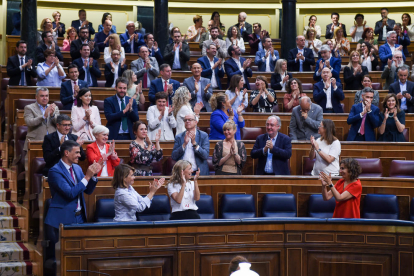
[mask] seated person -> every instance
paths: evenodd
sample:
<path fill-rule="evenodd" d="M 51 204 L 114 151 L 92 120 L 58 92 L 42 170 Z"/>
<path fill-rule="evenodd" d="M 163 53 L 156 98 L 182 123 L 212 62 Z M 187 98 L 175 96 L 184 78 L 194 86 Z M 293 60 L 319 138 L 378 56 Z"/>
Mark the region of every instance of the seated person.
<path fill-rule="evenodd" d="M 209 167 L 207 161 L 209 154 L 209 141 L 208 134 L 202 131 L 197 129 L 197 122 L 196 118 L 194 114 L 187 114 L 184 119 L 186 131 L 176 135 L 173 150 L 171 155 L 172 159 L 176 161 L 183 160 L 188 161 L 188 164 L 190 164 L 188 172 L 190 176 L 193 170 L 198 171 L 200 175 L 209 175 Z M 174 179 L 174 172 L 172 178 L 170 179 Z M 180 172 L 185 168 L 181 168 Z M 177 161 L 176 166 L 179 163 Z"/>
<path fill-rule="evenodd" d="M 89 88 L 81 88 L 77 94 L 76 98 L 77 104 L 72 107 L 71 115 L 73 127 L 72 134 L 82 138 L 83 140 L 87 140 L 92 141 L 96 139 L 93 134 L 93 130 L 96 126 L 101 125 L 101 120 L 99 111 L 97 106 L 92 104 L 92 96 L 91 92 Z"/>
<path fill-rule="evenodd" d="M 141 46 L 139 50 L 139 58 L 131 62 L 131 69 L 137 77 L 137 82 L 142 82 L 142 88 L 149 88 L 152 81 L 158 77 L 159 73 L 159 66 L 156 58 L 149 56 L 149 52 L 147 47 Z"/>
<path fill-rule="evenodd" d="M 361 96 L 363 100 L 359 103 L 353 105 L 350 112 L 348 117 L 347 122 L 351 127 L 348 134 L 347 141 L 375 141 L 375 130 L 381 123 L 379 114 L 380 114 L 379 108 L 372 104 L 374 97 L 374 89 L 367 87 L 362 90 Z"/>
<path fill-rule="evenodd" d="M 194 63 L 191 67 L 191 71 L 194 76 L 184 79 L 183 86 L 187 87 L 191 94 L 191 98 L 190 103 L 193 110 L 196 104 L 198 103 L 203 105 L 201 112 L 212 112 L 209 101 L 213 92 L 210 81 L 209 79 L 201 77 L 202 69 L 200 63 Z"/>
<path fill-rule="evenodd" d="M 338 27 L 336 27 L 334 31 L 334 37 L 332 40 L 334 44 L 335 50 L 336 51 L 339 53 L 339 56 L 347 56 L 350 50 L 350 43 L 346 37 L 345 38 L 344 33 L 342 29 Z"/>
<path fill-rule="evenodd" d="M 59 60 L 55 55 L 55 51 L 47 49 L 44 53 L 45 58 L 45 62 L 39 63 L 36 70 L 37 74 L 38 80 L 36 84 L 37 86 L 41 86 L 60 87 L 63 80 L 66 76 L 62 66 L 60 65 Z"/>
<path fill-rule="evenodd" d="M 379 133 L 378 141 L 397 142 L 406 142 L 403 132 L 405 128 L 405 113 L 398 105 L 398 100 L 396 94 L 388 94 L 384 99 L 382 103 L 383 112 L 380 114 L 380 118 L 381 124 L 378 129 L 378 135 Z"/>
<path fill-rule="evenodd" d="M 256 84 L 257 90 L 252 90 L 250 96 L 250 105 L 253 109 L 254 112 L 258 112 L 262 113 L 267 112 L 273 112 L 273 106 L 277 105 L 277 101 L 276 94 L 274 90 L 268 87 L 268 82 L 265 76 L 258 75 L 256 78 Z"/>
<path fill-rule="evenodd" d="M 84 80 L 88 85 L 88 87 L 98 87 L 97 79 L 101 77 L 101 72 L 98 65 L 98 62 L 91 57 L 90 56 L 90 48 L 88 44 L 83 44 L 80 51 L 81 53 L 81 57 L 77 59 L 74 60 L 73 63 L 75 65 L 79 68 L 79 79 Z"/>
<path fill-rule="evenodd" d="M 88 85 L 85 81 L 81 80 L 78 79 L 79 75 L 79 71 L 77 66 L 71 63 L 68 67 L 68 74 L 69 80 L 62 83 L 61 85 L 60 96 L 60 100 L 63 106 L 63 110 L 71 110 L 72 106 L 76 106 L 77 102 L 76 98 L 78 93 L 80 89 L 89 87 L 88 86 Z"/>
<path fill-rule="evenodd" d="M 258 51 L 256 54 L 255 60 L 255 64 L 258 65 L 258 71 L 263 72 L 273 72 L 275 68 L 275 65 L 278 59 L 279 59 L 279 55 L 278 51 L 273 49 L 272 42 L 272 38 L 268 37 L 263 39 L 263 49 Z"/>
<path fill-rule="evenodd" d="M 168 194 L 170 198 L 171 212 L 170 220 L 197 219 L 201 219 L 197 212 L 198 208 L 195 202 L 200 199 L 200 193 L 197 181 L 200 174 L 200 167 L 196 172 L 194 177 L 194 181 L 190 181 L 193 171 L 194 165 L 190 162 L 186 160 L 179 160 L 174 166 L 172 170 L 172 175 L 169 181 L 167 186 Z"/>
<path fill-rule="evenodd" d="M 108 47 L 105 47 L 104 50 L 104 62 L 107 63 L 111 63 L 109 62 L 113 61 L 111 55 L 113 50 L 118 50 L 120 53 L 120 62 L 122 62 L 125 58 L 125 51 L 123 47 L 121 45 L 119 37 L 117 34 L 110 34 L 108 38 Z"/>
<path fill-rule="evenodd" d="M 333 57 L 330 49 L 328 45 L 323 45 L 320 51 L 321 57 L 316 63 L 315 73 L 313 77 L 314 81 L 320 81 L 321 79 L 321 73 L 323 68 L 329 68 L 333 77 L 335 78 L 338 83 L 341 83 L 340 77 L 341 65 L 341 60 L 342 59 Z"/>
<path fill-rule="evenodd" d="M 36 52 L 37 60 L 39 63 L 45 61 L 44 51 L 48 49 L 56 51 L 55 52 L 55 54 L 59 61 L 63 62 L 63 55 L 62 55 L 59 47 L 53 40 L 53 36 L 51 32 L 43 32 L 41 37 L 42 37 L 43 44 L 41 44 L 37 47 Z"/>
<path fill-rule="evenodd" d="M 323 108 L 324 113 L 343 113 L 343 109 L 340 102 L 344 99 L 344 95 L 341 83 L 337 83 L 336 79 L 332 78 L 332 74 L 329 68 L 325 67 L 322 71 L 322 80 L 314 85 L 313 94 L 313 98 L 315 102 Z"/>
<path fill-rule="evenodd" d="M 141 212 L 151 205 L 152 198 L 158 189 L 163 186 L 165 179 L 163 178 L 158 180 L 154 179 L 153 183 L 149 185 L 149 192 L 146 197 L 143 197 L 136 192 L 133 186 L 135 178 L 134 173 L 134 168 L 126 164 L 121 164 L 115 168 L 115 172 L 112 181 L 112 185 L 115 190 L 114 204 L 115 208 L 115 216 L 114 221 L 137 221 L 136 213 Z"/>
<path fill-rule="evenodd" d="M 367 42 L 362 42 L 360 47 L 359 53 L 361 57 L 360 60 L 361 66 L 363 66 L 367 67 L 368 72 L 375 71 L 377 71 L 378 61 L 378 59 L 375 53 L 375 50 L 371 44 Z"/>
<path fill-rule="evenodd" d="M 148 33 L 144 35 L 144 42 L 145 42 L 144 46 L 148 48 L 150 58 L 151 57 L 155 57 L 157 61 L 158 65 L 160 65 L 164 63 L 163 61 L 163 57 L 161 51 L 158 46 L 158 44 L 154 39 L 154 38 L 153 34 L 149 33 Z"/>
<path fill-rule="evenodd" d="M 72 125 L 71 119 L 68 115 L 64 114 L 60 115 L 58 113 L 56 121 L 56 131 L 50 132 L 42 138 L 43 142 L 42 146 L 43 152 L 43 157 L 46 163 L 43 170 L 43 175 L 48 177 L 48 172 L 54 165 L 58 163 L 61 157 L 60 152 L 60 148 L 63 143 L 68 140 L 74 141 L 80 145 L 81 147 L 84 142 L 83 138 L 70 133 Z M 79 160 L 82 161 L 86 159 L 86 154 L 80 146 L 80 155 Z"/>
<path fill-rule="evenodd" d="M 233 26 L 236 26 L 238 28 L 244 41 L 248 41 L 248 38 L 251 33 L 252 35 L 252 26 L 250 23 L 246 22 L 247 14 L 244 12 L 240 12 L 238 16 L 238 23 Z M 227 37 L 231 37 L 231 33 L 232 27 L 229 27 L 227 33 Z"/>
<path fill-rule="evenodd" d="M 215 44 L 212 43 L 207 46 L 206 51 L 207 55 L 202 57 L 198 58 L 197 63 L 199 63 L 202 68 L 201 77 L 205 78 L 210 79 L 211 87 L 213 89 L 217 89 L 222 90 L 221 80 L 224 76 L 224 72 L 222 64 L 222 59 L 216 58 L 217 48 Z"/>
<path fill-rule="evenodd" d="M 161 77 L 151 81 L 148 97 L 151 105 L 155 105 L 155 94 L 158 92 L 163 91 L 168 93 L 169 98 L 167 102 L 167 106 L 173 105 L 172 104 L 172 99 L 174 95 L 176 90 L 180 87 L 180 82 L 177 81 L 173 79 L 171 79 L 172 71 L 170 65 L 166 64 L 162 64 L 160 67 L 160 73 Z"/>
<path fill-rule="evenodd" d="M 103 23 L 98 26 L 98 32 L 100 32 L 104 30 L 105 21 L 108 20 L 112 22 L 112 17 L 111 13 L 105 12 L 102 17 L 101 23 Z M 111 34 L 115 34 L 117 33 L 115 24 L 114 26 L 113 24 L 112 27 L 110 31 Z"/>
<path fill-rule="evenodd" d="M 124 71 L 127 70 L 127 65 L 125 64 L 126 60 L 124 59 L 121 63 L 120 58 L 121 56 L 119 51 L 114 49 L 111 54 L 112 61 L 108 63 L 105 64 L 105 73 L 104 71 L 106 81 L 105 86 L 106 87 L 110 87 L 114 88 L 115 87 L 115 83 L 118 78 L 122 76 Z"/>
<path fill-rule="evenodd" d="M 145 98 L 143 94 L 142 87 L 142 83 L 141 81 L 138 85 L 134 83 L 137 82 L 137 78 L 135 73 L 131 70 L 128 69 L 123 72 L 122 77 L 126 79 L 127 79 L 128 83 L 127 90 L 127 95 L 132 98 L 136 100 L 139 104 L 144 105 L 145 103 Z"/>
<path fill-rule="evenodd" d="M 400 50 L 395 50 L 393 56 L 392 55 L 392 60 L 390 59 L 387 60 L 387 65 L 385 66 L 383 71 L 381 75 L 381 79 L 385 79 L 386 80 L 384 86 L 383 84 L 383 89 L 387 90 L 398 78 L 397 74 L 400 68 L 405 68 L 408 70 L 410 69 L 408 65 L 404 64 L 403 55 L 403 54 Z"/>
<path fill-rule="evenodd" d="M 396 33 L 397 37 L 397 41 L 396 43 L 403 46 L 403 50 L 401 51 L 403 52 L 405 56 L 410 56 L 408 49 L 408 47 L 411 43 L 410 39 L 407 32 L 402 30 L 402 26 L 401 23 L 396 23 L 393 28 Z"/>
<path fill-rule="evenodd" d="M 136 138 L 131 142 L 129 147 L 130 157 L 130 165 L 135 169 L 134 176 L 152 176 L 152 168 L 151 164 L 154 159 L 157 163 L 162 159 L 163 151 L 160 146 L 159 142 L 161 134 L 161 129 L 158 130 L 155 135 L 155 146 L 149 137 L 147 132 L 147 128 L 146 124 L 141 121 L 136 121 L 133 125 L 133 131 Z"/>
<path fill-rule="evenodd" d="M 182 40 L 181 33 L 175 31 L 174 36 L 174 42 L 166 45 L 164 52 L 164 62 L 170 65 L 173 70 L 177 70 L 188 71 L 189 69 L 187 62 L 190 60 L 190 51 L 188 43 L 183 43 Z"/>
<path fill-rule="evenodd" d="M 370 75 L 365 75 L 363 78 L 362 82 L 363 88 L 370 88 L 372 89 L 372 79 Z M 372 105 L 379 106 L 379 92 L 376 90 L 371 90 L 373 91 L 374 95 L 372 102 Z M 357 91 L 355 95 L 354 104 L 358 104 L 359 103 L 363 100 L 362 95 L 362 90 Z"/>
<path fill-rule="evenodd" d="M 95 41 L 91 41 L 89 38 L 89 32 L 87 27 L 82 27 L 79 31 L 79 38 L 75 40 L 72 41 L 70 45 L 70 54 L 72 58 L 72 60 L 75 60 L 81 57 L 81 49 L 83 44 L 85 44 L 89 45 L 90 51 L 90 55 L 93 59 L 98 60 L 100 57 L 100 53 L 99 48 Z"/>
<path fill-rule="evenodd" d="M 293 108 L 289 128 L 289 135 L 292 140 L 305 140 L 309 141 L 312 136 L 318 138 L 320 137 L 318 130 L 321 122 L 323 118 L 323 112 L 322 108 L 318 105 L 312 103 L 310 97 L 304 96 L 299 99 L 299 105 Z"/>
<path fill-rule="evenodd" d="M 307 48 L 311 49 L 313 53 L 314 57 L 318 57 L 319 52 L 322 45 L 322 41 L 316 38 L 317 31 L 316 30 L 312 28 L 308 28 L 308 29 L 305 36 L 306 37 L 305 46 Z"/>
<path fill-rule="evenodd" d="M 245 53 L 245 49 L 243 37 L 241 37 L 240 29 L 235 26 L 232 27 L 231 28 L 231 36 L 227 37 L 225 41 L 226 43 L 226 47 L 227 49 L 230 45 L 237 46 L 238 46 L 241 52 L 241 53 Z"/>
<path fill-rule="evenodd" d="M 334 196 L 336 204 L 333 216 L 333 218 L 360 218 L 360 201 L 362 190 L 361 182 L 358 178 L 362 170 L 358 162 L 355 159 L 347 158 L 340 161 L 340 175 L 343 177 L 334 185 L 333 185 L 331 176 L 327 173 L 321 172 L 320 177 L 322 184 L 322 196 L 325 201 L 329 200 Z M 326 189 L 329 185 L 330 190 Z"/>
<path fill-rule="evenodd" d="M 174 141 L 174 134 L 172 129 L 176 128 L 177 124 L 176 120 L 173 114 L 173 110 L 172 106 L 168 107 L 166 105 L 168 98 L 168 94 L 164 92 L 157 92 L 156 95 L 156 105 L 150 106 L 147 111 L 146 116 L 148 124 L 148 136 L 150 140 L 155 140 L 156 134 L 161 129 L 160 141 Z"/>
<path fill-rule="evenodd" d="M 78 39 L 78 34 L 77 30 L 76 30 L 72 27 L 70 27 L 66 32 L 66 37 L 63 41 L 63 45 L 61 49 L 63 51 L 70 51 L 70 47 L 72 42 Z"/>
<path fill-rule="evenodd" d="M 117 154 L 115 150 L 115 141 L 107 145 L 109 131 L 106 127 L 101 125 L 97 125 L 92 131 L 94 138 L 96 138 L 96 141 L 88 145 L 86 149 L 86 155 L 88 159 L 88 163 L 92 164 L 101 160 L 103 162 L 101 171 L 99 171 L 98 176 L 105 177 L 110 176 L 110 177 L 114 176 L 114 171 L 116 167 L 120 164 L 120 159 Z"/>
<path fill-rule="evenodd" d="M 302 97 L 306 96 L 306 92 L 303 92 L 302 83 L 299 79 L 295 78 L 291 78 L 287 83 L 286 88 L 286 93 L 284 94 L 283 111 L 286 112 L 292 112 L 292 111 L 294 107 L 299 105 L 299 99 Z"/>
<path fill-rule="evenodd" d="M 396 50 L 401 51 L 403 50 L 403 46 L 398 44 L 397 35 L 395 31 L 389 31 L 387 34 L 387 42 L 379 47 L 379 57 L 381 61 L 381 70 L 383 70 L 389 59 L 392 59 L 393 55 L 393 54 Z M 402 54 L 404 63 L 406 58 L 405 57 L 404 53 Z"/>
<path fill-rule="evenodd" d="M 237 128 L 236 124 L 232 121 L 227 121 L 223 126 L 223 132 L 225 136 L 225 139 L 217 142 L 214 151 L 212 160 L 215 170 L 215 175 L 242 175 L 242 169 L 245 163 L 247 158 L 245 146 L 243 142 L 235 140 L 234 136 L 236 132 Z"/>
<path fill-rule="evenodd" d="M 109 20 L 105 20 L 104 28 L 103 31 L 99 32 L 96 34 L 94 39 L 95 43 L 98 47 L 100 52 L 104 52 L 104 48 L 107 47 L 108 47 L 108 42 L 110 33 L 112 26 L 112 22 Z"/>
<path fill-rule="evenodd" d="M 312 50 L 308 48 L 305 48 L 305 37 L 303 36 L 298 36 L 297 35 L 296 40 L 297 47 L 289 51 L 287 62 L 288 66 L 288 70 L 291 71 L 300 72 L 311 71 L 311 65 L 315 65 L 315 61 Z"/>
<path fill-rule="evenodd" d="M 247 89 L 248 90 L 250 90 L 250 87 L 248 78 L 253 76 L 252 75 L 252 71 L 250 67 L 251 65 L 252 60 L 250 59 L 246 59 L 242 57 L 241 56 L 240 48 L 237 46 L 231 45 L 228 49 L 228 54 L 231 58 L 224 62 L 225 71 L 227 75 L 228 80 L 231 80 L 234 75 L 239 75 L 243 76 L 244 83 L 243 87 Z"/>
<path fill-rule="evenodd" d="M 145 43 L 142 34 L 138 33 L 135 32 L 135 25 L 133 21 L 128 21 L 126 24 L 126 32 L 120 35 L 120 40 L 122 47 L 124 47 L 126 53 L 138 53 L 138 48 Z"/>
<path fill-rule="evenodd" d="M 414 113 L 414 82 L 409 81 L 407 80 L 409 72 L 408 68 L 402 67 L 398 70 L 397 76 L 398 74 L 398 81 L 390 85 L 389 89 L 389 93 L 397 96 L 399 108 L 406 113 Z"/>
<path fill-rule="evenodd" d="M 80 35 L 80 31 L 82 28 L 86 28 L 88 31 L 88 38 L 90 41 L 90 36 L 96 33 L 93 27 L 93 24 L 87 20 L 86 11 L 82 9 L 78 11 L 79 20 L 73 20 L 71 24 L 71 27 L 74 27 L 79 33 Z"/>
<path fill-rule="evenodd" d="M 233 76 L 230 81 L 230 84 L 228 88 L 225 92 L 230 101 L 231 106 L 235 110 L 239 108 L 239 106 L 243 105 L 243 113 L 245 108 L 247 108 L 248 104 L 248 99 L 247 90 L 245 87 L 243 90 L 244 82 L 244 81 L 241 75 L 233 75 Z"/>
<path fill-rule="evenodd" d="M 361 65 L 359 52 L 355 51 L 352 51 L 350 55 L 350 61 L 348 65 L 344 68 L 344 75 L 345 89 L 349 90 L 353 90 L 362 89 L 362 82 L 363 76 L 367 75 L 368 71 L 367 67 Z"/>
<path fill-rule="evenodd" d="M 274 73 L 272 73 L 271 78 L 271 88 L 275 90 L 286 91 L 286 85 L 288 81 L 288 80 L 292 78 L 292 74 L 287 72 L 287 61 L 284 59 L 278 59 L 276 63 Z"/>
<path fill-rule="evenodd" d="M 6 66 L 7 74 L 10 78 L 8 84 L 8 85 L 31 86 L 32 82 L 31 77 L 36 78 L 36 71 L 35 67 L 32 63 L 34 59 L 30 59 L 26 56 L 27 50 L 27 44 L 24 40 L 19 40 L 16 44 L 16 55 L 9 57 L 7 61 L 7 68 Z"/>
<path fill-rule="evenodd" d="M 286 135 L 279 132 L 281 125 L 281 121 L 279 117 L 275 115 L 271 115 L 266 121 L 266 133 L 258 136 L 251 152 L 251 157 L 254 159 L 258 159 L 255 175 L 290 175 L 289 166 L 289 160 L 292 154 L 292 148 L 291 139 Z"/>

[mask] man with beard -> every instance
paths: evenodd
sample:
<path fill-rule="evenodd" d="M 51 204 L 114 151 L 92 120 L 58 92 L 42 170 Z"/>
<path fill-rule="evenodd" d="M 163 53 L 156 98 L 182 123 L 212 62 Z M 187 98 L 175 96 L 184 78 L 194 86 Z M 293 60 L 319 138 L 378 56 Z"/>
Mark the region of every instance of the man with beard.
<path fill-rule="evenodd" d="M 398 51 L 395 51 L 392 57 L 392 60 L 388 58 L 387 64 L 385 67 L 383 73 L 382 71 L 381 79 L 385 79 L 385 83 L 383 87 L 383 89 L 389 89 L 390 85 L 395 82 L 398 78 L 397 74 L 399 69 L 403 67 L 409 69 L 408 65 L 404 64 L 403 55 L 402 51 L 396 50 Z"/>
<path fill-rule="evenodd" d="M 82 46 L 82 44 L 88 44 L 90 49 L 90 55 L 94 60 L 98 60 L 100 56 L 99 48 L 97 44 L 93 41 L 89 39 L 89 31 L 88 27 L 82 27 L 79 31 L 79 38 L 76 40 L 72 41 L 71 45 L 70 46 L 70 54 L 73 60 L 77 59 L 81 57 L 81 53 L 80 53 Z"/>
<path fill-rule="evenodd" d="M 202 55 L 205 56 L 207 55 L 207 50 L 208 46 L 212 43 L 216 45 L 216 57 L 218 58 L 222 58 L 223 60 L 227 57 L 227 53 L 226 42 L 219 38 L 219 31 L 218 27 L 212 27 L 210 31 L 211 38 L 209 40 L 205 40 L 203 43 L 202 50 Z"/>
<path fill-rule="evenodd" d="M 25 41 L 21 40 L 16 43 L 16 55 L 9 57 L 7 63 L 7 74 L 10 78 L 8 84 L 10 85 L 31 86 L 32 84 L 31 77 L 35 78 L 37 74 L 35 69 L 32 63 L 33 60 L 28 58 L 26 55 L 27 51 L 27 45 Z"/>
<path fill-rule="evenodd" d="M 387 65 L 388 59 L 391 59 L 395 51 L 402 51 L 404 46 L 397 44 L 397 35 L 395 31 L 391 31 L 387 33 L 387 43 L 384 44 L 379 47 L 379 57 L 382 63 L 381 68 L 383 71 L 386 63 Z M 402 53 L 403 59 L 405 62 L 405 57 Z"/>
<path fill-rule="evenodd" d="M 228 86 L 230 83 L 230 81 L 234 74 L 235 75 L 242 75 L 244 80 L 244 84 L 243 88 L 246 88 L 251 91 L 248 78 L 253 76 L 252 75 L 252 71 L 250 67 L 252 60 L 241 57 L 241 52 L 239 47 L 235 45 L 231 45 L 228 49 L 228 53 L 231 58 L 230 58 L 224 63 L 225 71 L 228 77 Z"/>

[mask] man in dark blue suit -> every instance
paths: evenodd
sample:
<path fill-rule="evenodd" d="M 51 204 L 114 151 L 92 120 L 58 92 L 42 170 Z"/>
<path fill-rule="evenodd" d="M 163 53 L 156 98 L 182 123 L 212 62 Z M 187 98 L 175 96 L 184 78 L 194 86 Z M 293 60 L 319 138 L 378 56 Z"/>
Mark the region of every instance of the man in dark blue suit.
<path fill-rule="evenodd" d="M 98 46 L 100 52 L 104 52 L 105 47 L 108 47 L 109 44 L 108 39 L 109 41 L 109 36 L 111 33 L 112 26 L 112 22 L 109 20 L 105 20 L 104 25 L 104 29 L 100 32 L 97 33 L 94 38 L 95 44 L 96 45 Z"/>
<path fill-rule="evenodd" d="M 43 44 L 41 44 L 37 47 L 36 51 L 37 61 L 38 63 L 45 62 L 45 60 L 44 51 L 48 49 L 54 50 L 55 52 L 56 57 L 58 57 L 59 61 L 63 63 L 63 56 L 61 53 L 59 46 L 55 44 L 53 40 L 53 36 L 52 32 L 48 31 L 49 32 L 43 32 L 41 36 L 43 41 Z"/>
<path fill-rule="evenodd" d="M 296 40 L 297 48 L 291 49 L 289 52 L 287 61 L 288 67 L 288 71 L 303 72 L 308 71 L 312 71 L 310 66 L 315 64 L 314 56 L 312 50 L 304 47 L 305 45 L 305 37 L 301 35 L 297 36 Z"/>
<path fill-rule="evenodd" d="M 231 79 L 233 75 L 242 75 L 244 80 L 244 85 L 243 87 L 248 89 L 250 91 L 250 87 L 248 78 L 253 76 L 252 75 L 252 71 L 250 67 L 252 60 L 241 57 L 241 52 L 239 47 L 234 45 L 231 45 L 228 49 L 228 54 L 231 58 L 228 59 L 224 64 L 225 69 L 228 79 L 228 86 L 229 86 Z"/>
<path fill-rule="evenodd" d="M 387 8 L 382 8 L 381 11 L 381 15 L 382 19 L 376 22 L 375 27 L 374 33 L 377 35 L 378 35 L 378 41 L 385 41 L 388 32 L 392 31 L 395 23 L 395 20 L 389 19 L 388 17 L 388 13 L 389 13 Z M 385 33 L 384 31 L 385 28 Z"/>
<path fill-rule="evenodd" d="M 98 181 L 95 176 L 102 168 L 102 163 L 95 163 L 89 166 L 85 175 L 83 174 L 82 169 L 77 163 L 80 157 L 80 145 L 72 140 L 66 140 L 60 147 L 61 158 L 59 162 L 50 169 L 48 175 L 48 181 L 52 198 L 45 220 L 46 228 L 51 237 L 59 237 L 59 226 L 61 223 L 66 225 L 86 222 L 86 206 L 84 197 L 84 193 L 89 195 L 92 194 Z M 59 240 L 52 240 L 53 244 Z"/>
<path fill-rule="evenodd" d="M 313 78 L 316 82 L 321 80 L 321 73 L 323 68 L 328 68 L 331 70 L 332 76 L 336 79 L 337 83 L 341 83 L 340 78 L 341 63 L 341 59 L 340 58 L 336 58 L 332 56 L 330 48 L 328 45 L 323 45 L 320 50 L 321 55 L 321 59 L 320 59 L 316 62 L 316 66 L 315 71 Z"/>
<path fill-rule="evenodd" d="M 161 78 L 156 79 L 152 81 L 150 86 L 149 93 L 149 100 L 152 106 L 153 105 L 155 104 L 155 94 L 158 92 L 167 92 L 169 97 L 169 101 L 167 102 L 167 106 L 171 106 L 172 104 L 172 97 L 174 96 L 175 92 L 180 86 L 180 82 L 177 81 L 172 79 L 171 78 L 172 71 L 170 65 L 166 64 L 162 64 L 160 67 L 160 72 Z"/>
<path fill-rule="evenodd" d="M 95 31 L 91 22 L 89 22 L 86 18 L 86 11 L 82 9 L 78 11 L 79 19 L 77 20 L 73 20 L 71 24 L 71 27 L 74 27 L 77 31 L 79 36 L 79 32 L 82 27 L 87 27 L 89 31 L 88 36 L 89 34 L 89 40 L 91 35 L 95 34 Z"/>
<path fill-rule="evenodd" d="M 36 69 L 32 63 L 34 61 L 26 55 L 27 51 L 27 45 L 25 41 L 19 40 L 16 44 L 16 55 L 12 56 L 8 58 L 6 70 L 7 70 L 7 74 L 10 78 L 8 84 L 9 85 L 32 86 L 32 78 L 35 78 L 37 76 Z"/>
<path fill-rule="evenodd" d="M 224 72 L 222 64 L 222 59 L 215 57 L 217 50 L 215 43 L 211 43 L 206 49 L 207 55 L 200 58 L 196 61 L 201 65 L 202 69 L 201 75 L 202 77 L 210 79 L 211 83 L 211 89 L 222 89 L 221 80 L 224 76 Z"/>
<path fill-rule="evenodd" d="M 289 160 L 292 154 L 291 138 L 284 134 L 278 132 L 281 126 L 281 121 L 278 116 L 272 115 L 266 120 L 266 134 L 259 135 L 251 152 L 251 157 L 255 159 L 259 159 L 256 169 L 256 175 L 290 175 L 289 166 Z"/>
<path fill-rule="evenodd" d="M 79 34 L 79 38 L 71 42 L 70 49 L 70 54 L 73 60 L 77 59 L 81 57 L 80 51 L 83 44 L 88 44 L 90 48 L 90 55 L 97 61 L 100 57 L 100 53 L 98 45 L 95 44 L 95 41 L 91 41 L 89 38 L 89 31 L 87 27 L 84 27 L 80 29 Z"/>
<path fill-rule="evenodd" d="M 158 46 L 157 42 L 154 39 L 154 38 L 153 34 L 149 33 L 148 33 L 144 35 L 144 43 L 145 41 L 144 47 L 145 45 L 148 49 L 150 58 L 151 57 L 155 57 L 157 61 L 158 65 L 163 64 L 163 57 L 161 51 Z"/>
<path fill-rule="evenodd" d="M 322 69 L 322 80 L 314 85 L 313 94 L 313 98 L 316 103 L 323 108 L 323 113 L 343 113 L 343 109 L 341 105 L 340 101 L 344 100 L 344 95 L 341 83 L 337 83 L 335 78 L 332 78 L 332 74 L 329 68 L 326 67 Z"/>
<path fill-rule="evenodd" d="M 402 26 L 401 23 L 396 23 L 394 26 L 394 31 L 395 31 L 397 35 L 397 39 L 396 43 L 403 46 L 403 52 L 405 56 L 409 56 L 410 55 L 409 53 L 408 46 L 411 44 L 410 37 L 409 37 L 407 32 L 403 32 Z"/>
<path fill-rule="evenodd" d="M 397 43 L 397 35 L 395 31 L 392 31 L 388 32 L 386 37 L 387 41 L 388 42 L 384 44 L 379 47 L 379 57 L 381 61 L 381 70 L 383 70 L 389 59 L 392 60 L 393 58 L 393 52 L 396 50 L 403 51 L 403 46 L 398 44 Z M 403 59 L 405 63 L 406 58 L 403 52 Z M 390 48 L 394 48 L 394 51 Z"/>
<path fill-rule="evenodd" d="M 106 126 L 109 130 L 109 140 L 115 139 L 116 140 L 131 140 L 135 139 L 135 135 L 133 132 L 133 123 L 139 120 L 137 102 L 133 99 L 127 96 L 126 97 L 127 90 L 128 80 L 121 77 L 116 80 L 116 95 L 109 97 L 104 100 L 104 111 L 107 122 Z"/>
<path fill-rule="evenodd" d="M 330 39 L 334 38 L 334 29 L 337 27 L 341 27 L 345 38 L 347 37 L 346 28 L 345 24 L 339 23 L 339 19 L 340 17 L 338 13 L 334 12 L 331 15 L 331 19 L 332 23 L 327 25 L 326 28 L 325 37 L 326 39 Z"/>
<path fill-rule="evenodd" d="M 79 79 L 83 80 L 87 83 L 89 87 L 98 87 L 97 80 L 97 79 L 101 77 L 101 72 L 98 65 L 97 61 L 90 57 L 90 48 L 88 44 L 83 44 L 80 51 L 81 53 L 81 57 L 79 58 L 74 60 L 73 63 L 75 65 L 79 68 Z"/>
<path fill-rule="evenodd" d="M 20 32 L 21 16 L 21 4 L 20 2 L 19 7 L 20 11 L 13 14 L 12 19 L 13 29 L 11 35 L 13 35 L 20 36 Z"/>
<path fill-rule="evenodd" d="M 409 73 L 408 67 L 400 67 L 397 74 L 399 80 L 390 85 L 389 89 L 389 93 L 396 94 L 399 104 L 400 109 L 405 111 L 405 113 L 414 113 L 414 82 L 409 81 L 407 80 Z"/>
<path fill-rule="evenodd" d="M 372 103 L 374 96 L 374 91 L 371 87 L 367 87 L 362 90 L 362 99 L 361 103 L 355 104 L 352 107 L 348 117 L 347 122 L 351 127 L 348 134 L 347 141 L 376 141 L 375 136 L 375 128 L 379 127 L 381 123 L 379 112 L 380 113 L 378 106 L 372 105 Z"/>
<path fill-rule="evenodd" d="M 88 85 L 85 81 L 81 80 L 79 80 L 79 71 L 77 65 L 71 63 L 68 67 L 68 72 L 69 80 L 64 82 L 63 81 L 61 85 L 60 96 L 60 100 L 63 105 L 63 110 L 71 110 L 78 92 L 81 88 L 88 87 Z"/>
<path fill-rule="evenodd" d="M 139 49 L 138 51 L 139 46 L 146 44 L 145 43 L 142 34 L 135 32 L 135 25 L 133 21 L 128 21 L 126 24 L 127 31 L 123 34 L 120 35 L 120 41 L 123 48 L 124 46 L 125 53 L 139 53 Z"/>

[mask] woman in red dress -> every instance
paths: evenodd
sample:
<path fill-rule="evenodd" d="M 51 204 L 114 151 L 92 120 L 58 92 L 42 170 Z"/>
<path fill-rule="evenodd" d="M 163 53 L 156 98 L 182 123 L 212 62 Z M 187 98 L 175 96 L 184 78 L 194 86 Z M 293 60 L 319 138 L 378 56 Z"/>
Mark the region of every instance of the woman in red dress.
<path fill-rule="evenodd" d="M 330 200 L 333 196 L 336 201 L 335 212 L 334 210 L 333 218 L 360 218 L 360 201 L 362 190 L 361 181 L 357 178 L 361 172 L 361 168 L 358 162 L 351 158 L 341 160 L 339 174 L 343 177 L 334 185 L 333 185 L 331 176 L 323 172 L 320 173 L 320 179 L 322 183 L 322 195 L 324 200 Z M 328 192 L 328 185 L 330 189 Z"/>

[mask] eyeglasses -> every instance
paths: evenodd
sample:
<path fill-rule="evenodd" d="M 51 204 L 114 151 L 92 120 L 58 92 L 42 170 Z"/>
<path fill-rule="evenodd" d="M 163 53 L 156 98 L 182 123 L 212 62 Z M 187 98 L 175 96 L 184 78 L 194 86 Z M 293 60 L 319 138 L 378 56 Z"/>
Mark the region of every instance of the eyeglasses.
<path fill-rule="evenodd" d="M 82 31 L 81 34 L 88 34 L 90 32 L 86 31 Z"/>
<path fill-rule="evenodd" d="M 72 127 L 72 124 L 60 124 L 61 126 L 66 127 Z"/>
<path fill-rule="evenodd" d="M 358 57 L 359 59 L 359 55 L 352 55 L 352 57 Z"/>
<path fill-rule="evenodd" d="M 187 122 L 195 121 L 195 119 L 185 119 L 182 121 Z"/>

